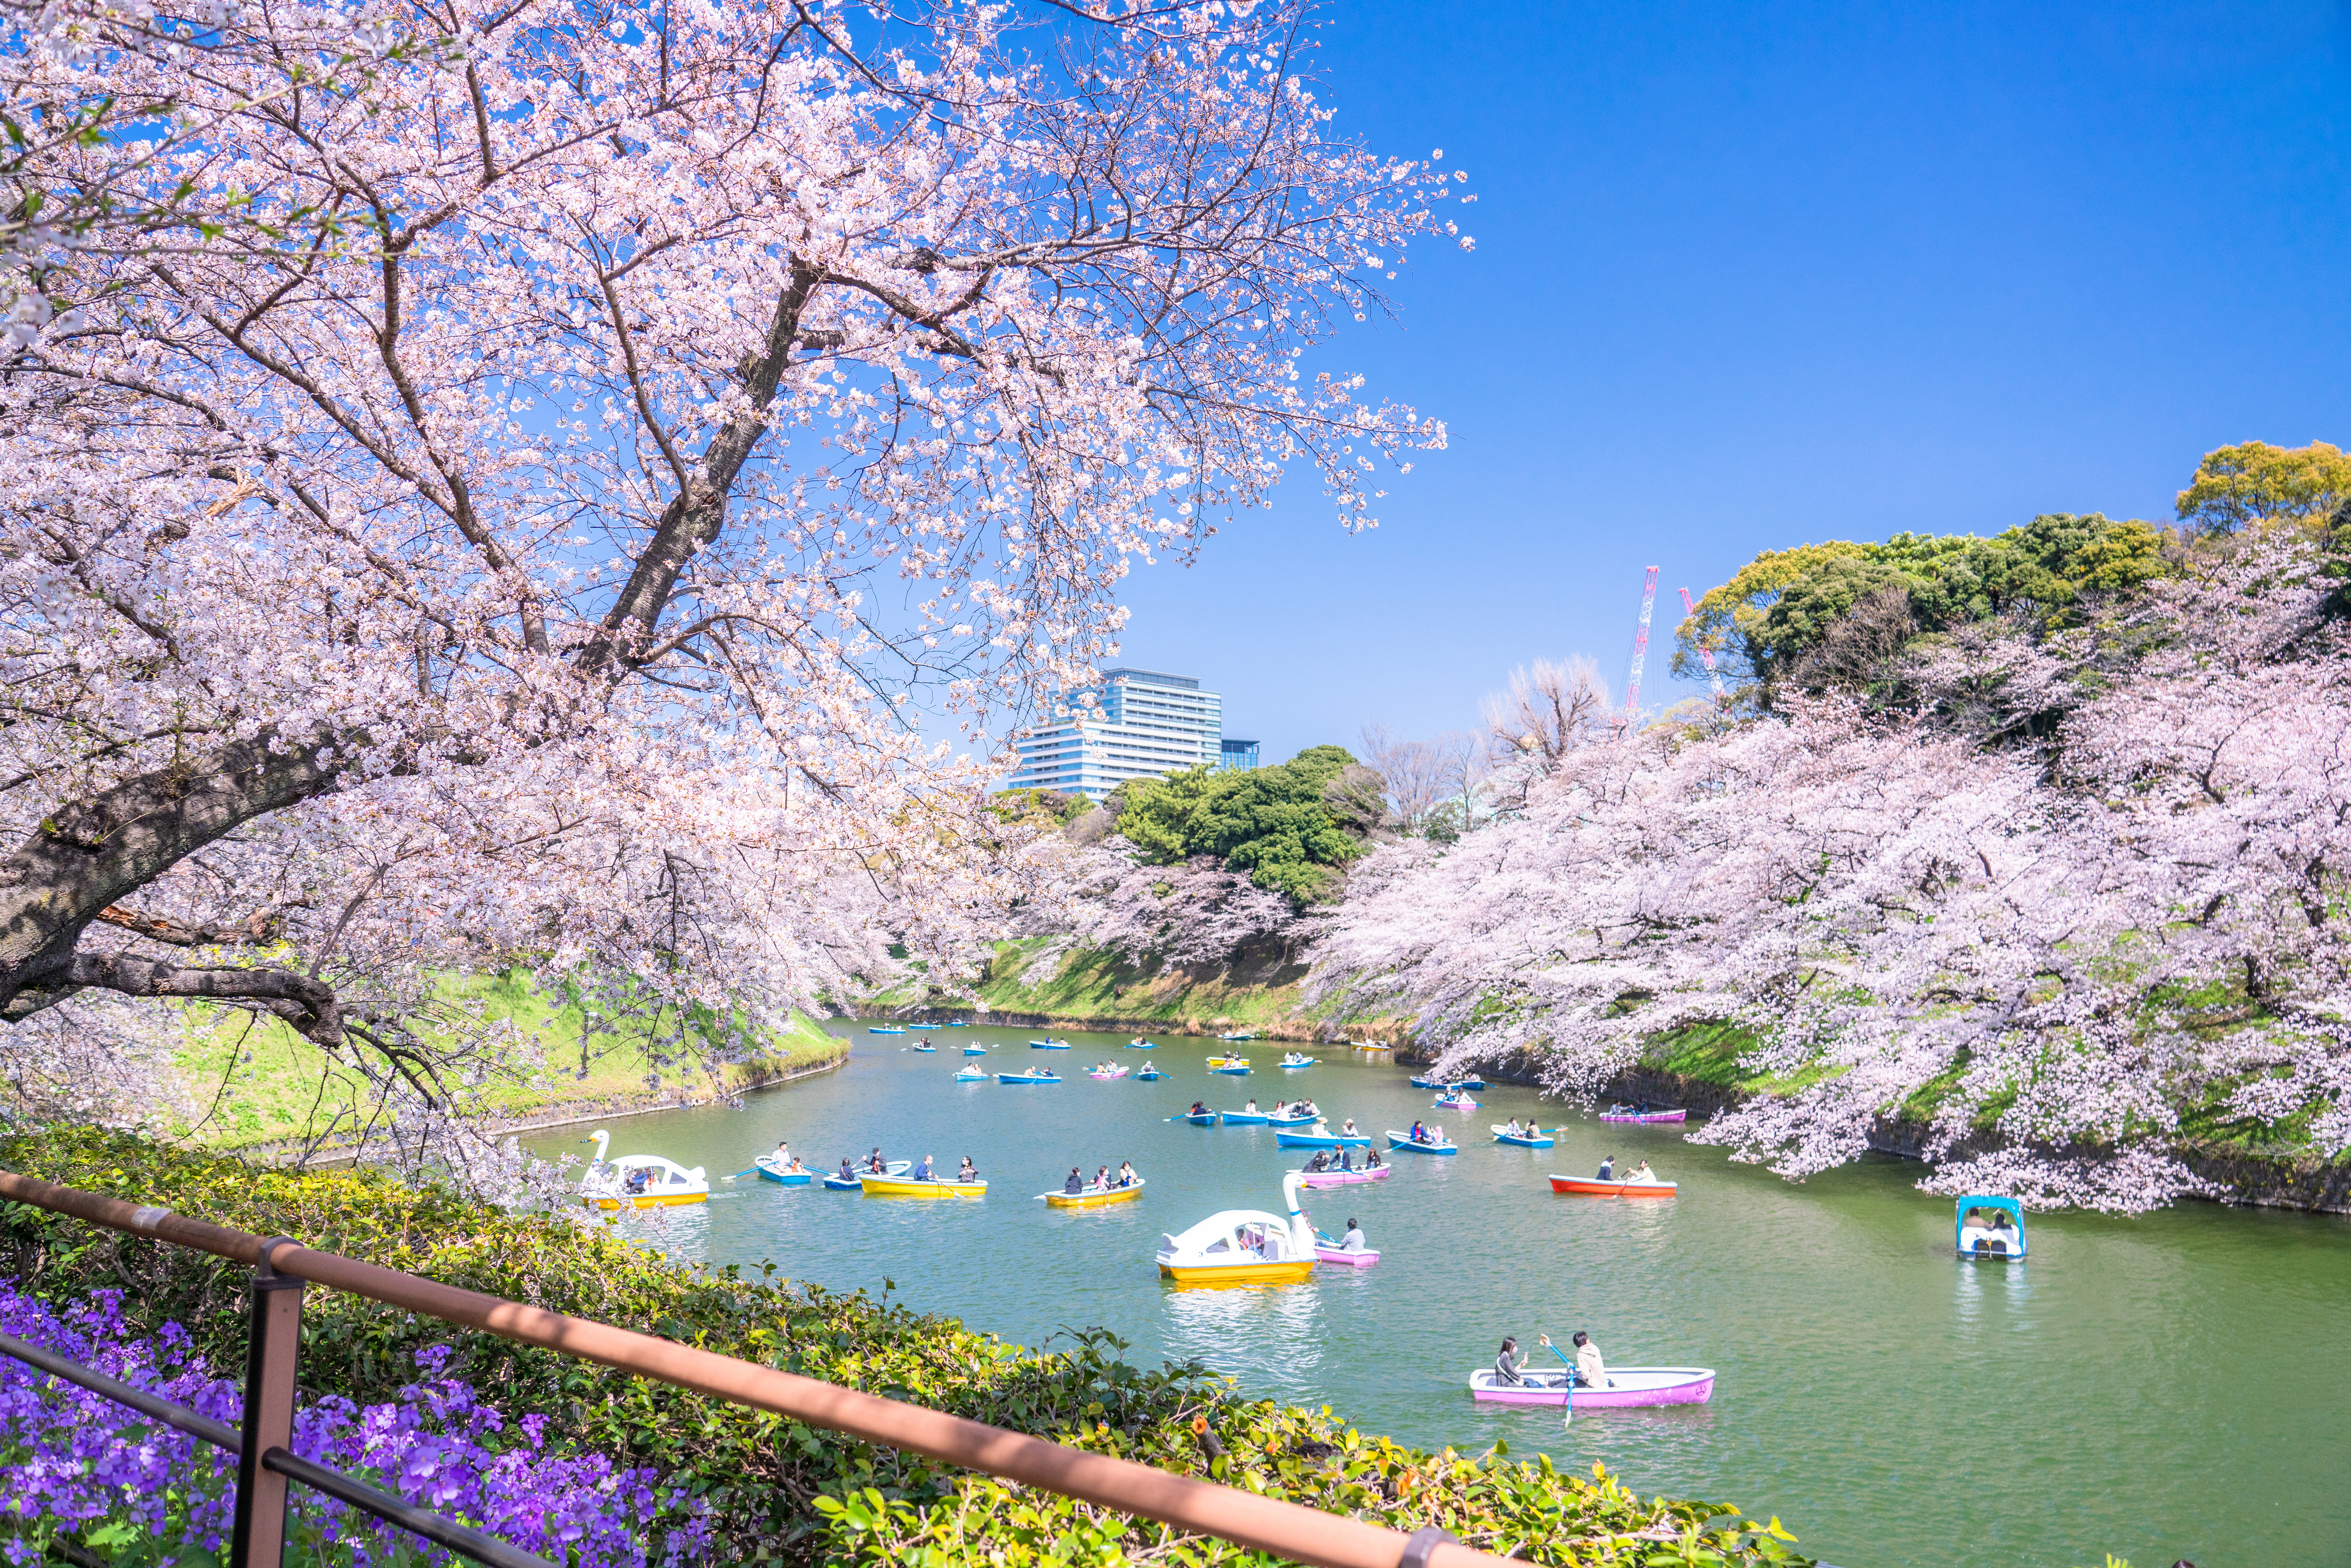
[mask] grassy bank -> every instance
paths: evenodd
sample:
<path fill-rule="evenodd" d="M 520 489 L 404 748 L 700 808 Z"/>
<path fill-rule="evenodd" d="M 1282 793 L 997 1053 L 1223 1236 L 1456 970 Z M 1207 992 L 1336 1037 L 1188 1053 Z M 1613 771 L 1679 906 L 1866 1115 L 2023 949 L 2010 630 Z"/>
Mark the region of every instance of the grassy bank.
<path fill-rule="evenodd" d="M 1306 1005 L 1300 991 L 1305 969 L 1283 954 L 1243 955 L 1232 964 L 1186 968 L 1043 937 L 1000 943 L 976 994 L 993 1014 L 1015 1019 L 1206 1035 L 1243 1029 L 1273 1039 L 1316 1039 L 1343 1031 L 1356 1038 L 1392 1038 L 1396 1020 L 1348 1019 Z"/>
<path fill-rule="evenodd" d="M 89 1131 L 0 1138 L 1 1167 L 263 1234 L 278 1234 L 474 1290 L 661 1334 L 731 1355 L 1407 1530 L 1434 1522 L 1477 1547 L 1544 1564 L 1801 1564 L 1785 1540 L 1709 1503 L 1637 1499 L 1604 1472 L 1586 1479 L 1506 1455 L 1415 1451 L 1358 1430 L 1332 1414 L 1246 1399 L 1197 1364 L 1147 1371 L 1125 1364 L 1109 1335 L 1082 1333 L 1067 1350 L 1043 1354 L 906 1308 L 788 1282 L 763 1270 L 684 1268 L 627 1243 L 615 1225 L 510 1214 L 363 1173 L 288 1173 Z M 307 1396 L 385 1401 L 416 1378 L 417 1353 L 447 1345 L 450 1370 L 502 1409 L 519 1443 L 525 1415 L 552 1416 L 538 1439 L 554 1451 L 603 1454 L 693 1481 L 735 1563 L 1099 1565 L 1151 1561 L 1213 1568 L 1265 1561 L 1250 1553 L 611 1371 L 322 1291 L 306 1304 L 299 1380 Z M 61 1304 L 128 1285 L 125 1310 L 149 1330 L 182 1323 L 217 1368 L 241 1366 L 243 1312 L 239 1271 L 215 1259 L 102 1231 L 19 1206 L 0 1206 L 0 1256 L 24 1289 Z M 68 1532 L 78 1548 L 106 1536 L 93 1521 Z M 97 1560 L 131 1568 L 131 1555 L 101 1548 Z"/>
<path fill-rule="evenodd" d="M 533 1049 L 503 1055 L 468 1092 L 486 1115 L 503 1124 L 531 1124 L 660 1104 L 702 1103 L 835 1060 L 844 1053 L 843 1044 L 796 1013 L 788 1028 L 769 1036 L 758 1056 L 711 1073 L 657 1065 L 643 1029 L 586 1040 L 586 1019 L 579 1006 L 539 991 L 519 972 L 444 976 L 436 999 L 456 1009 L 477 1010 L 486 1023 L 507 1026 Z M 372 1101 L 364 1077 L 277 1020 L 238 1012 L 189 1009 L 173 1065 L 181 1077 L 180 1113 L 161 1129 L 172 1137 L 224 1150 L 248 1150 L 319 1138 L 367 1120 Z M 527 1064 L 534 1053 L 546 1063 L 542 1071 Z"/>

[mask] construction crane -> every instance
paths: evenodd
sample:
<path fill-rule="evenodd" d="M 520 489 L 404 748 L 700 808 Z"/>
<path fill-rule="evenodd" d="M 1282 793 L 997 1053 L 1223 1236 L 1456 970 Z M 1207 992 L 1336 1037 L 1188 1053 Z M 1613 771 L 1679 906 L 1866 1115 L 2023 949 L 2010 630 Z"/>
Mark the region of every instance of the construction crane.
<path fill-rule="evenodd" d="M 1713 650 L 1709 642 L 1701 641 L 1697 644 L 1708 676 L 1713 695 L 1718 704 L 1726 700 L 1724 685 L 1718 669 Z M 1686 618 L 1695 615 L 1695 607 L 1689 589 L 1684 587 L 1678 591 L 1686 610 Z"/>
<path fill-rule="evenodd" d="M 1641 610 L 1633 650 L 1628 685 L 1625 722 L 1628 727 L 1635 720 L 1649 632 L 1653 617 L 1655 598 L 1660 569 L 1653 565 L 1647 568 Z"/>

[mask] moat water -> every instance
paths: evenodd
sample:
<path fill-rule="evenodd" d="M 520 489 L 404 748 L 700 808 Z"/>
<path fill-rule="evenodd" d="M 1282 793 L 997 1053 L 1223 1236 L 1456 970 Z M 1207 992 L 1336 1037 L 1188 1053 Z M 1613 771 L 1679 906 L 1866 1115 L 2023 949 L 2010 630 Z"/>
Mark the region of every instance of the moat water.
<path fill-rule="evenodd" d="M 2351 1220 L 2193 1204 L 2133 1219 L 2074 1214 L 2032 1217 L 2029 1261 L 1992 1265 L 1954 1258 L 1952 1204 L 1916 1190 L 1917 1165 L 1876 1159 L 1793 1185 L 1665 1128 L 1604 1124 L 1520 1088 L 1492 1087 L 1477 1113 L 1437 1113 L 1404 1068 L 1321 1046 L 1312 1070 L 1279 1071 L 1282 1044 L 1256 1041 L 1247 1079 L 1208 1073 L 1215 1041 L 1161 1036 L 1154 1052 L 1121 1051 L 1126 1036 L 1071 1034 L 1066 1053 L 1027 1050 L 1035 1030 L 998 1029 L 874 1037 L 857 1025 L 843 1070 L 723 1106 L 614 1121 L 615 1153 L 650 1152 L 708 1168 L 718 1193 L 707 1206 L 621 1222 L 677 1256 L 760 1264 L 836 1290 L 865 1289 L 1032 1346 L 1079 1325 L 1114 1330 L 1138 1364 L 1196 1357 L 1254 1393 L 1317 1406 L 1405 1442 L 1607 1465 L 1640 1490 L 1706 1499 L 1783 1521 L 1806 1551 L 1843 1568 L 2096 1568 L 2109 1551 L 2137 1564 L 2337 1568 L 2351 1562 Z M 1263 1128 L 1201 1128 L 1165 1120 L 1197 1099 L 1222 1109 L 1302 1094 L 1370 1131 L 1440 1120 L 1463 1147 L 1458 1157 L 1400 1155 L 1387 1182 L 1307 1195 L 1315 1223 L 1332 1232 L 1355 1217 L 1383 1260 L 1284 1288 L 1177 1291 L 1161 1281 L 1151 1257 L 1159 1238 L 1223 1207 L 1279 1207 L 1280 1174 L 1303 1159 Z M 1613 1364 L 1702 1364 L 1719 1371 L 1708 1406 L 1578 1415 L 1473 1405 L 1464 1385 L 1506 1334 L 1565 1336 L 1586 1329 Z M 722 1176 L 783 1137 L 813 1166 L 882 1146 L 889 1157 L 974 1158 L 992 1186 L 982 1202 L 896 1201 Z M 1681 1184 L 1676 1199 L 1641 1203 L 1553 1196 L 1546 1173 L 1591 1174 L 1607 1152 Z M 1150 1183 L 1140 1201 L 1090 1214 L 1049 1210 L 1033 1195 L 1124 1159 Z M 953 1082 L 966 1039 L 990 1045 L 990 1071 L 1052 1065 L 1067 1082 L 1033 1088 Z M 1486 1126 L 1518 1115 L 1562 1124 L 1552 1151 L 1493 1145 Z M 1167 1072 L 1159 1082 L 1092 1082 L 1083 1071 L 1103 1059 Z M 581 1127 L 537 1138 L 540 1154 L 576 1154 Z"/>

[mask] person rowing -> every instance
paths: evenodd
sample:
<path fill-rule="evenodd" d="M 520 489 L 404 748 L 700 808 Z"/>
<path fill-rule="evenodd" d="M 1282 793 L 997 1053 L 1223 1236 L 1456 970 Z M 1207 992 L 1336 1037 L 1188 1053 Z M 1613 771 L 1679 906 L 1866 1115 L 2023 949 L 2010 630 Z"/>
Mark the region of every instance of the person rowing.
<path fill-rule="evenodd" d="M 1343 1121 L 1342 1135 L 1348 1136 L 1354 1136 L 1359 1135 L 1356 1124 L 1351 1117 Z"/>
<path fill-rule="evenodd" d="M 1351 1216 L 1341 1241 L 1341 1249 L 1350 1252 L 1361 1252 L 1367 1249 L 1367 1240 L 1357 1219 Z"/>
<path fill-rule="evenodd" d="M 1339 1152 L 1339 1168 L 1343 1172 L 1352 1172 L 1354 1168 L 1353 1163 L 1351 1151 L 1343 1146 Z"/>
<path fill-rule="evenodd" d="M 1579 1330 L 1573 1335 L 1573 1343 L 1576 1346 L 1575 1365 L 1577 1380 L 1587 1386 L 1604 1389 L 1614 1385 L 1605 1372 L 1604 1362 L 1597 1346 L 1591 1342 L 1587 1333 Z"/>
<path fill-rule="evenodd" d="M 872 1174 L 883 1174 L 887 1168 L 880 1148 L 876 1145 L 869 1155 L 868 1171 Z"/>
<path fill-rule="evenodd" d="M 1625 1179 L 1628 1184 L 1636 1185 L 1662 1185 L 1644 1157 L 1635 1168 Z"/>
<path fill-rule="evenodd" d="M 1196 1116 L 1209 1114 L 1207 1109 L 1202 1102 L 1196 1100 L 1188 1113 L 1190 1115 Z"/>
<path fill-rule="evenodd" d="M 1258 1105 L 1254 1098 L 1250 1098 L 1246 1104 L 1245 1114 L 1258 1114 Z"/>
<path fill-rule="evenodd" d="M 933 1178 L 933 1157 L 927 1154 L 922 1157 L 913 1175 L 913 1179 L 921 1182 L 930 1182 Z"/>

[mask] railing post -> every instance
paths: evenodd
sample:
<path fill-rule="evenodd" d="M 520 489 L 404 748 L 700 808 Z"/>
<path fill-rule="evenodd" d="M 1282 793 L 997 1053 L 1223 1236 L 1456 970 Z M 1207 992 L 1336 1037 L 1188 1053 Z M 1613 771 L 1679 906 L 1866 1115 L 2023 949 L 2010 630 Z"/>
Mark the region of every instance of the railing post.
<path fill-rule="evenodd" d="M 251 1281 L 248 1348 L 230 1568 L 280 1568 L 286 1531 L 287 1480 L 263 1465 L 263 1456 L 272 1448 L 290 1448 L 304 1281 L 275 1270 L 270 1260 L 275 1248 L 294 1244 L 281 1237 L 262 1241 L 259 1260 Z"/>

